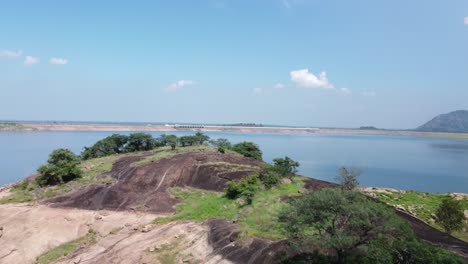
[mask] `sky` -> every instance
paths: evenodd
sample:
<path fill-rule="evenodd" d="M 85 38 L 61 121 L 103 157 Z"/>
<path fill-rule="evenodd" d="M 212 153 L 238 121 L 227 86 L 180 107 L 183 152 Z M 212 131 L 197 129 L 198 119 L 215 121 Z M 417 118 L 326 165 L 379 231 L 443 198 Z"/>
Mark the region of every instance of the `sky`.
<path fill-rule="evenodd" d="M 365 0 L 267 0 L 75 1 L 43 0 L 39 1 L 5 0 L 0 5 L 0 120 L 53 120 L 130 122 L 253 123 L 321 127 L 347 127 L 374 126 L 384 128 L 415 128 L 438 114 L 468 108 L 468 0 L 403 0 L 381 1 Z"/>

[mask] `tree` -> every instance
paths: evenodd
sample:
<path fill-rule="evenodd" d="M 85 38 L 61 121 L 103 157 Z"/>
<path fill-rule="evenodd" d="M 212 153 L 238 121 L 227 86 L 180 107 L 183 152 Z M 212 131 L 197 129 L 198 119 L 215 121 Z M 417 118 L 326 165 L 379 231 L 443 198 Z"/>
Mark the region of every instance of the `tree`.
<path fill-rule="evenodd" d="M 292 178 L 297 172 L 297 168 L 300 166 L 299 163 L 286 156 L 285 158 L 277 158 L 273 159 L 275 169 L 280 175 L 282 177 Z"/>
<path fill-rule="evenodd" d="M 168 135 L 162 134 L 156 141 L 162 146 L 171 146 L 171 149 L 174 150 L 175 150 L 178 141 L 178 137 L 175 135 Z"/>
<path fill-rule="evenodd" d="M 228 149 L 232 146 L 228 139 L 224 138 L 219 138 L 215 140 L 210 140 L 210 144 L 219 148 Z"/>
<path fill-rule="evenodd" d="M 350 190 L 352 190 L 356 188 L 359 184 L 357 177 L 361 174 L 361 173 L 360 169 L 343 167 L 338 170 L 338 175 L 336 179 L 343 189 Z"/>
<path fill-rule="evenodd" d="M 262 160 L 262 153 L 258 145 L 254 143 L 250 142 L 244 142 L 246 141 L 233 145 L 232 150 L 246 157 L 250 157 L 255 159 L 258 160 Z"/>
<path fill-rule="evenodd" d="M 279 219 L 291 243 L 304 250 L 311 250 L 314 244 L 319 244 L 322 248 L 334 250 L 338 263 L 345 263 L 348 257 L 357 250 L 364 254 L 378 241 L 390 241 L 396 239 L 399 235 L 412 232 L 408 226 L 400 221 L 392 210 L 384 205 L 371 201 L 362 194 L 356 192 L 337 188 L 332 189 L 323 189 L 289 201 L 290 206 L 283 210 L 280 214 Z"/>
<path fill-rule="evenodd" d="M 114 134 L 110 136 L 98 141 L 91 147 L 85 147 L 85 149 L 80 156 L 85 160 L 93 158 L 97 158 L 107 156 L 124 152 L 125 146 L 128 140 L 128 137 L 124 135 Z"/>
<path fill-rule="evenodd" d="M 456 200 L 448 195 L 442 202 L 439 206 L 436 211 L 436 221 L 439 225 L 443 227 L 446 232 L 450 234 L 455 231 L 461 230 L 463 227 L 466 219 L 464 214 L 464 210 L 461 202 Z"/>
<path fill-rule="evenodd" d="M 200 132 L 197 132 L 194 137 L 196 138 L 197 143 L 201 145 L 203 144 L 210 139 L 210 137 Z"/>
<path fill-rule="evenodd" d="M 48 164 L 41 166 L 37 171 L 41 174 L 36 178 L 36 182 L 41 186 L 48 185 L 60 184 L 68 182 L 77 178 L 81 177 L 82 173 L 79 167 L 80 161 L 79 157 L 71 151 L 67 149 L 56 149 L 49 155 Z"/>
<path fill-rule="evenodd" d="M 125 152 L 146 151 L 154 149 L 158 144 L 154 138 L 149 134 L 143 133 L 133 133 L 128 136 L 128 141 L 126 145 L 124 150 Z"/>

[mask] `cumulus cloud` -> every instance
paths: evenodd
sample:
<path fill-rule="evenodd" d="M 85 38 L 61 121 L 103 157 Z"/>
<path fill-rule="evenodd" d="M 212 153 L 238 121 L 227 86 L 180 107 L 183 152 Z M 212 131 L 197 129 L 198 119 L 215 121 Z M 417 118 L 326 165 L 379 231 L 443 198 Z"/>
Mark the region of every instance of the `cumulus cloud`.
<path fill-rule="evenodd" d="M 285 85 L 281 83 L 276 83 L 273 87 L 273 88 L 278 89 L 286 88 L 285 87 Z"/>
<path fill-rule="evenodd" d="M 195 82 L 191 80 L 180 80 L 174 83 L 173 83 L 167 87 L 167 90 L 173 92 L 182 90 L 185 86 L 189 86 L 195 84 Z"/>
<path fill-rule="evenodd" d="M 32 65 L 36 64 L 40 62 L 40 59 L 37 57 L 30 56 L 26 56 L 24 62 L 25 65 Z"/>
<path fill-rule="evenodd" d="M 64 65 L 68 64 L 68 60 L 63 58 L 54 58 L 56 57 L 49 59 L 49 63 L 55 65 Z"/>
<path fill-rule="evenodd" d="M 363 96 L 368 97 L 374 97 L 376 96 L 376 92 L 373 90 L 369 91 L 365 91 L 363 92 Z"/>
<path fill-rule="evenodd" d="M 10 58 L 14 58 L 19 57 L 22 55 L 22 51 L 20 50 L 15 51 L 9 50 L 0 50 L 0 57 Z"/>
<path fill-rule="evenodd" d="M 464 24 L 467 25 L 468 25 L 468 16 L 464 17 Z"/>
<path fill-rule="evenodd" d="M 301 87 L 308 88 L 314 88 L 333 89 L 335 88 L 333 84 L 330 83 L 327 77 L 326 72 L 322 71 L 317 75 L 312 74 L 314 73 L 310 73 L 308 69 L 301 69 L 299 70 L 294 70 L 290 72 L 291 81 L 293 81 L 297 85 Z"/>

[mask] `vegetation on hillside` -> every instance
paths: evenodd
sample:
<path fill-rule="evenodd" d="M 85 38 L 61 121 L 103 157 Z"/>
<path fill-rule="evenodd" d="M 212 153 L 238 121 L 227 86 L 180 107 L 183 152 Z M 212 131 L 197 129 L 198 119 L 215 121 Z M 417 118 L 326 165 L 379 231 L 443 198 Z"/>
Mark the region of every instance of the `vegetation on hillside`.
<path fill-rule="evenodd" d="M 262 160 L 262 152 L 257 144 L 250 142 L 244 142 L 246 141 L 236 144 L 231 147 L 232 150 L 245 156 L 246 157 L 250 157 L 258 160 Z"/>
<path fill-rule="evenodd" d="M 345 189 L 335 188 L 333 189 L 324 189 L 289 201 L 290 206 L 285 208 L 280 214 L 279 221 L 284 223 L 283 227 L 288 237 L 289 241 L 298 252 L 308 252 L 308 257 L 316 260 L 317 263 L 415 263 L 430 263 L 436 259 L 442 261 L 436 263 L 462 263 L 461 259 L 455 255 L 439 250 L 422 251 L 427 245 L 416 238 L 408 224 L 399 219 L 394 212 L 386 206 L 373 201 L 358 192 Z M 309 250 L 314 248 L 324 252 L 331 250 L 335 254 L 323 254 Z"/>
<path fill-rule="evenodd" d="M 40 167 L 38 170 L 40 174 L 36 179 L 37 184 L 40 186 L 62 184 L 76 179 L 82 177 L 82 172 L 79 167 L 80 161 L 79 157 L 71 151 L 67 149 L 57 149 L 52 152 L 49 156 L 48 163 Z"/>
<path fill-rule="evenodd" d="M 413 215 L 432 226 L 443 231 L 443 227 L 437 223 L 437 219 L 436 212 L 439 207 L 447 196 L 446 194 L 438 194 L 413 191 L 402 191 L 382 190 L 371 193 L 372 196 L 383 202 L 393 206 L 410 214 Z M 464 228 L 458 231 L 453 232 L 452 235 L 468 242 L 468 221 L 465 221 Z M 468 198 L 460 198 L 459 202 L 460 206 L 463 210 L 468 210 Z"/>
<path fill-rule="evenodd" d="M 464 226 L 466 219 L 464 213 L 464 209 L 461 202 L 456 200 L 452 197 L 446 197 L 438 207 L 435 214 L 436 218 L 436 223 L 443 227 L 446 232 L 450 234 L 456 231 L 462 230 Z"/>

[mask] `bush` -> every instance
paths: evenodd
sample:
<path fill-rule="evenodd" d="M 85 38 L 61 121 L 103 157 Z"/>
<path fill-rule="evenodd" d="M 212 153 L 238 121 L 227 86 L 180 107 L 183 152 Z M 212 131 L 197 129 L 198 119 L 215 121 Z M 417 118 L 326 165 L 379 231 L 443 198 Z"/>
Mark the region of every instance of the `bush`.
<path fill-rule="evenodd" d="M 282 177 L 292 178 L 297 172 L 297 168 L 300 166 L 299 163 L 286 156 L 285 158 L 277 158 L 273 159 L 274 164 L 274 168 L 278 174 Z"/>
<path fill-rule="evenodd" d="M 65 183 L 80 177 L 82 176 L 82 172 L 79 167 L 80 161 L 79 157 L 69 150 L 67 149 L 58 149 L 53 151 L 50 155 L 48 160 L 48 164 L 42 166 L 37 170 L 41 175 L 36 178 L 37 184 L 41 186 L 59 184 Z"/>
<path fill-rule="evenodd" d="M 343 189 L 350 190 L 352 190 L 356 188 L 359 184 L 357 177 L 361 174 L 361 173 L 360 169 L 343 167 L 338 170 L 338 175 L 336 179 Z"/>
<path fill-rule="evenodd" d="M 262 160 L 262 153 L 258 145 L 255 144 L 251 142 L 243 142 L 233 145 L 232 150 L 246 157 L 254 158 L 254 159 L 258 160 Z"/>
<path fill-rule="evenodd" d="M 460 201 L 458 201 L 453 198 L 449 196 L 445 198 L 439 206 L 436 212 L 436 221 L 439 225 L 443 227 L 446 232 L 450 234 L 454 231 L 457 231 L 462 229 L 464 225 L 465 220 L 464 209 Z"/>
<path fill-rule="evenodd" d="M 276 185 L 280 182 L 282 177 L 281 176 L 277 171 L 274 166 L 268 164 L 266 165 L 265 165 L 264 169 L 260 176 L 260 179 L 263 184 L 264 184 L 266 189 L 270 189 L 272 187 Z"/>
<path fill-rule="evenodd" d="M 256 175 L 252 175 L 237 181 L 230 181 L 225 191 L 226 193 L 225 192 L 226 197 L 230 199 L 245 198 L 247 203 L 247 204 L 251 204 L 254 196 L 259 187 L 258 176 Z"/>

